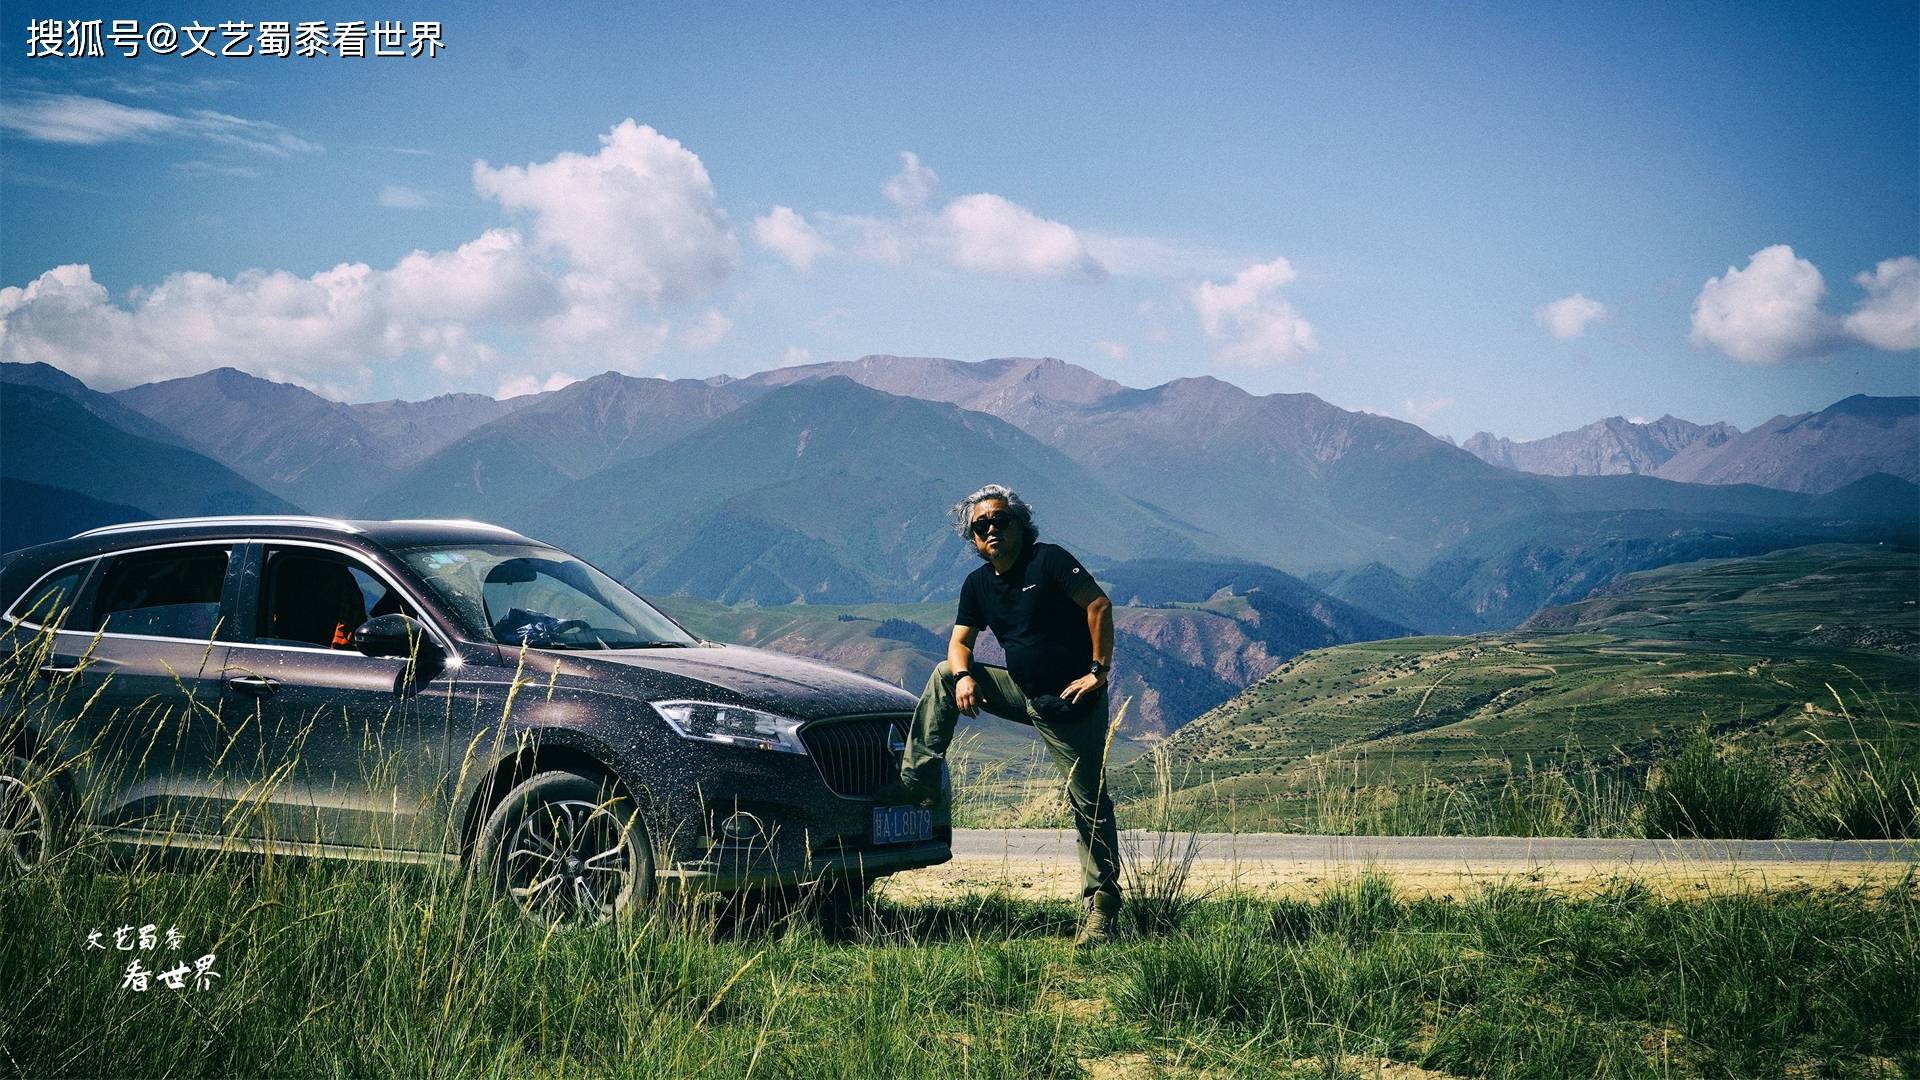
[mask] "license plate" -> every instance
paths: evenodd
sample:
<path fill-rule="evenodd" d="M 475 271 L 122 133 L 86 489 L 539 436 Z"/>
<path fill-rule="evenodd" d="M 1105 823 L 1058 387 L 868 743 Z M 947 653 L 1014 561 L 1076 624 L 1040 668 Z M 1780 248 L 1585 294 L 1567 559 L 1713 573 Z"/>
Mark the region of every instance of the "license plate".
<path fill-rule="evenodd" d="M 932 814 L 930 810 L 914 806 L 872 807 L 872 842 L 876 844 L 891 844 L 931 839 L 932 833 Z"/>

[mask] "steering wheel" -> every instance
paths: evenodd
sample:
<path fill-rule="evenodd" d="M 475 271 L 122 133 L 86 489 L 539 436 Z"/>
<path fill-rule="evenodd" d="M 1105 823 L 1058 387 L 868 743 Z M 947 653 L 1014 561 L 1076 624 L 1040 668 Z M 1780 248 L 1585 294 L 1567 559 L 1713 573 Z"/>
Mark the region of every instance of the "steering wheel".
<path fill-rule="evenodd" d="M 550 629 L 552 633 L 558 635 L 574 630 L 592 630 L 591 624 L 584 619 L 571 619 L 561 620 Z"/>

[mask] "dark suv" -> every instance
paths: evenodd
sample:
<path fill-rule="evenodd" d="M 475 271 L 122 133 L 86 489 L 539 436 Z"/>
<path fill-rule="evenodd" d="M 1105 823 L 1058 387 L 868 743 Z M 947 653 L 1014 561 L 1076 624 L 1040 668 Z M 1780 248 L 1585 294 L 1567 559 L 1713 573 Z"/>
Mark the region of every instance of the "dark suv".
<path fill-rule="evenodd" d="M 423 862 L 472 860 L 532 912 L 556 921 L 593 921 L 647 902 L 661 880 L 725 889 L 819 881 L 857 888 L 875 876 L 950 859 L 947 807 L 877 806 L 872 796 L 892 778 L 915 697 L 889 684 L 792 656 L 700 640 L 600 571 L 560 550 L 490 524 L 460 521 L 350 521 L 308 517 L 229 517 L 144 522 L 103 528 L 8 555 L 0 565 L 0 693 L 0 823 L 13 863 L 32 867 L 78 830 L 103 830 L 115 841 Z"/>

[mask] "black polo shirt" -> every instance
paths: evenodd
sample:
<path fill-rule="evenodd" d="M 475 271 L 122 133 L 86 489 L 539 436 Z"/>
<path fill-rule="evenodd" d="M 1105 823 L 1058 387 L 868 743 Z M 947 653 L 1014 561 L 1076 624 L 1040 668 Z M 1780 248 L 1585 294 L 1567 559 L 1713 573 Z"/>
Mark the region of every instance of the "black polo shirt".
<path fill-rule="evenodd" d="M 997 575 L 990 563 L 984 563 L 967 577 L 960 592 L 956 624 L 976 628 L 991 628 L 1006 653 L 1010 675 L 1026 695 L 1058 694 L 1066 685 L 1088 673 L 1092 656 L 1092 643 L 1085 610 L 1071 598 L 1072 591 L 1090 577 L 1072 554 L 1055 545 L 1037 541 L 1027 545 L 1005 575 Z"/>

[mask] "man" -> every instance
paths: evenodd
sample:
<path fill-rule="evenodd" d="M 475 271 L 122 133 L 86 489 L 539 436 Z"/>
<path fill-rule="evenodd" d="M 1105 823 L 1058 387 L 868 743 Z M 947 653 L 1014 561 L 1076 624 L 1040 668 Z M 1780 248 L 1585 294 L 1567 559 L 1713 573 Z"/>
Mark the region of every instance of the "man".
<path fill-rule="evenodd" d="M 1078 948 L 1109 940 L 1120 903 L 1116 826 L 1103 774 L 1109 722 L 1107 686 L 1113 647 L 1111 601 L 1072 555 L 1056 545 L 1040 543 L 1030 507 L 1011 489 L 990 483 L 952 508 L 956 527 L 984 562 L 963 583 L 946 661 L 937 666 L 921 698 L 903 756 L 900 780 L 881 793 L 881 801 L 930 803 L 937 794 L 941 764 L 959 715 L 975 716 L 981 710 L 1035 727 L 1063 774 L 1077 830 L 1087 917 L 1075 943 Z M 1006 668 L 975 663 L 972 652 L 980 630 L 990 627 L 1007 655 Z"/>

